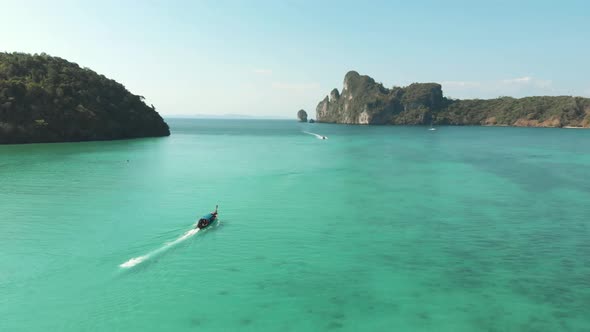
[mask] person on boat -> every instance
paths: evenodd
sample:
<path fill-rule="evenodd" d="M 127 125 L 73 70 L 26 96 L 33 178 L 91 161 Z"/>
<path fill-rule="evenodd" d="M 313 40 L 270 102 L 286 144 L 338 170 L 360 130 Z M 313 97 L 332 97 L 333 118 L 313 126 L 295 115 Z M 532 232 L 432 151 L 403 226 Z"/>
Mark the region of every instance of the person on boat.
<path fill-rule="evenodd" d="M 216 204 L 216 208 L 214 212 L 212 212 L 208 215 L 200 219 L 199 220 L 196 226 L 196 228 L 203 228 L 209 226 L 209 224 L 213 223 L 217 217 L 218 211 L 218 207 Z"/>

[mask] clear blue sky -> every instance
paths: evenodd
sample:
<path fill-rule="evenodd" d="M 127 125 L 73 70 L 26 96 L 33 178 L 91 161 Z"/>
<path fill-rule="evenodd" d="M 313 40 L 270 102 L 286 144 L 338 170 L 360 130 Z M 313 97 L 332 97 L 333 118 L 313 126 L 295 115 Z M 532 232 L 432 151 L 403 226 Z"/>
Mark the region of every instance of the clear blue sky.
<path fill-rule="evenodd" d="M 9 1 L 3 1 L 0 25 L 0 51 L 43 52 L 70 60 L 121 82 L 133 93 L 142 95 L 164 115 L 213 114 L 238 114 L 292 116 L 302 107 L 315 117 L 315 106 L 334 86 L 341 90 L 344 74 L 351 69 L 369 75 L 388 86 L 422 82 L 441 82 L 446 96 L 459 98 L 564 94 L 590 96 L 590 6 L 587 1 L 369 1 L 130 1 Z"/>

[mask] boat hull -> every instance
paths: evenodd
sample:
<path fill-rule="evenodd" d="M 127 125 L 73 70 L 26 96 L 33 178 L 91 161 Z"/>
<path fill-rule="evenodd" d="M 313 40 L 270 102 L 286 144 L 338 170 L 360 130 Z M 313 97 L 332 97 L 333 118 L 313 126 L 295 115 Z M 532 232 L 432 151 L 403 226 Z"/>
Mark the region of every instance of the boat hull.
<path fill-rule="evenodd" d="M 217 220 L 217 214 L 211 213 L 210 213 L 199 219 L 199 220 L 197 223 L 196 228 L 202 229 L 208 227 L 212 224 Z"/>

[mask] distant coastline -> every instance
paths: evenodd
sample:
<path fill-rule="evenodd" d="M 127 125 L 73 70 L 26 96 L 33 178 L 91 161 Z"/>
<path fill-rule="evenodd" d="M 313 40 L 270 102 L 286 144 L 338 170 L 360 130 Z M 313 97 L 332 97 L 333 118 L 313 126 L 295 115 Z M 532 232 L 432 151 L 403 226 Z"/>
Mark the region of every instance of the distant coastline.
<path fill-rule="evenodd" d="M 289 120 L 292 118 L 280 116 L 259 116 L 236 114 L 226 114 L 222 115 L 206 114 L 196 114 L 190 115 L 176 114 L 174 115 L 164 115 L 164 118 L 185 119 L 234 119 L 255 120 L 259 119 L 278 120 Z"/>

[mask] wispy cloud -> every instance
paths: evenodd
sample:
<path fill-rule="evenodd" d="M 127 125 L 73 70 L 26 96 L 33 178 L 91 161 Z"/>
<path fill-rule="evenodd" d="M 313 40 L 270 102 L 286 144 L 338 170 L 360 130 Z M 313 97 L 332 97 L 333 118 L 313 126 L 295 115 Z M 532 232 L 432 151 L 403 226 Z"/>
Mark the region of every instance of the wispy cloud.
<path fill-rule="evenodd" d="M 482 84 L 480 82 L 468 81 L 443 81 L 442 83 L 443 87 L 478 87 Z"/>
<path fill-rule="evenodd" d="M 501 96 L 505 95 L 519 97 L 529 95 L 555 94 L 559 92 L 554 88 L 551 80 L 539 79 L 532 76 L 518 77 L 492 81 L 442 81 L 443 88 L 448 95 L 461 98 L 487 98 Z"/>
<path fill-rule="evenodd" d="M 508 84 L 531 85 L 544 88 L 549 87 L 553 84 L 551 80 L 547 80 L 539 79 L 528 76 L 524 76 L 524 77 L 515 78 L 503 80 L 502 79 L 502 83 L 507 84 Z"/>
<path fill-rule="evenodd" d="M 502 83 L 509 84 L 527 84 L 531 82 L 532 80 L 532 78 L 528 76 L 524 76 L 526 77 L 514 78 L 510 79 L 506 79 L 502 80 Z"/>
<path fill-rule="evenodd" d="M 316 82 L 304 83 L 300 83 L 278 82 L 272 82 L 272 88 L 282 90 L 294 91 L 299 92 L 319 90 L 320 88 L 320 84 Z"/>
<path fill-rule="evenodd" d="M 269 76 L 273 73 L 271 69 L 257 68 L 252 70 L 253 73 L 258 75 Z"/>

